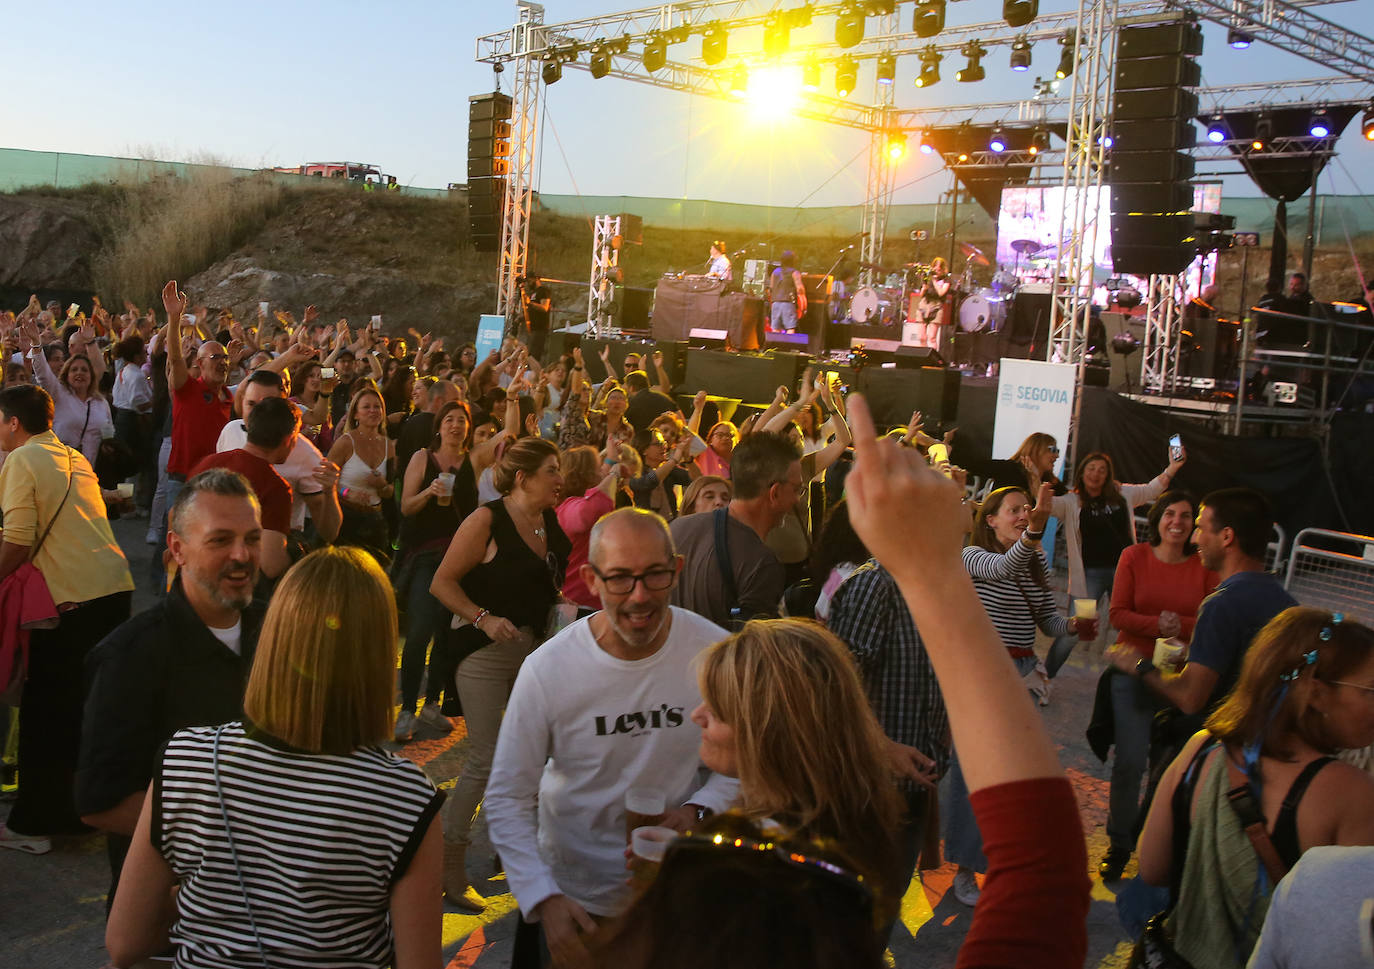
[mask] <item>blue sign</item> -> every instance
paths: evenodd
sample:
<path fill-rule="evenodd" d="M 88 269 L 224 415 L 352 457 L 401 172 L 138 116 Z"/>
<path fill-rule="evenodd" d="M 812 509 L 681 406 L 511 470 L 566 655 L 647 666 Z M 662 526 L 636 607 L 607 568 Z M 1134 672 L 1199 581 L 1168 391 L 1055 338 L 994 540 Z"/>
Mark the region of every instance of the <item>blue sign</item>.
<path fill-rule="evenodd" d="M 502 344 L 505 327 L 505 317 L 500 315 L 490 315 L 484 314 L 479 317 L 475 346 L 477 362 L 482 362 L 494 351 L 499 351 Z"/>

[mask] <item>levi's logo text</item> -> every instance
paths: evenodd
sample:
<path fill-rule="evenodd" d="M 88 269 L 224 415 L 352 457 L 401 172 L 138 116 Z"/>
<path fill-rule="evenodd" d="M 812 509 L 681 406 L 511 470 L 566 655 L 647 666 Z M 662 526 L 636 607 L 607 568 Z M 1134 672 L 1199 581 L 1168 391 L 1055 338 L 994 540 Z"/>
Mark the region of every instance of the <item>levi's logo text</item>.
<path fill-rule="evenodd" d="M 684 721 L 684 708 L 661 704 L 648 710 L 625 713 L 614 717 L 596 716 L 594 720 L 598 737 L 618 734 L 631 734 L 650 729 L 681 727 Z"/>

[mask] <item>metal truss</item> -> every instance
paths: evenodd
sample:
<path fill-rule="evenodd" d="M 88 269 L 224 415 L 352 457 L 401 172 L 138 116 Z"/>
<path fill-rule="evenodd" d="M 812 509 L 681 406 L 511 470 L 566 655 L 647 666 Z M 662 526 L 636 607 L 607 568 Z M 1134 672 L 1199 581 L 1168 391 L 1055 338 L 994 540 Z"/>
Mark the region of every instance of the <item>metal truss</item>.
<path fill-rule="evenodd" d="M 1115 60 L 1117 5 L 1116 0 L 1079 0 L 1078 27 L 1073 46 L 1073 68 L 1062 182 L 1065 206 L 1061 211 L 1051 305 L 1050 329 L 1046 360 L 1082 366 L 1085 355 L 1089 308 L 1093 290 L 1093 271 L 1103 180 L 1103 165 Z"/>
<path fill-rule="evenodd" d="M 503 205 L 497 300 L 497 315 L 513 314 L 522 305 L 519 290 L 528 267 L 529 236 L 538 130 L 538 111 L 541 79 L 539 61 L 530 55 L 515 58 L 512 97 L 511 136 L 511 154 Z M 520 22 L 507 32 L 513 50 L 527 53 L 543 46 L 543 7 L 535 3 L 520 2 Z"/>
<path fill-rule="evenodd" d="M 1216 88 L 1197 88 L 1200 110 L 1209 114 L 1260 106 L 1274 110 L 1293 108 L 1312 108 L 1345 103 L 1365 105 L 1374 97 L 1374 80 L 1346 77 L 1333 77 L 1239 84 Z"/>
<path fill-rule="evenodd" d="M 1177 377 L 1181 320 L 1181 296 L 1185 282 L 1181 275 L 1152 275 L 1149 280 L 1146 302 L 1145 329 L 1141 365 L 1141 393 L 1172 394 Z"/>
<path fill-rule="evenodd" d="M 890 119 L 895 97 L 895 82 L 882 83 L 877 80 L 875 71 L 874 98 L 878 115 L 870 136 L 865 205 L 862 222 L 862 263 L 881 266 L 889 211 L 894 190 L 895 159 L 888 157 L 888 138 L 895 133 Z M 896 31 L 897 16 L 895 12 L 881 17 L 882 31 L 889 36 Z M 861 268 L 860 277 L 863 285 L 873 285 L 875 269 Z"/>
<path fill-rule="evenodd" d="M 1228 139 L 1219 143 L 1207 142 L 1199 144 L 1192 152 L 1198 161 L 1221 160 L 1238 161 L 1242 158 L 1231 149 L 1235 148 L 1245 148 L 1244 157 L 1254 159 L 1292 156 L 1329 158 L 1337 155 L 1334 138 L 1296 137 L 1280 137 L 1271 139 L 1262 150 L 1250 150 L 1252 143 L 1251 139 Z"/>
<path fill-rule="evenodd" d="M 618 265 L 619 247 L 614 241 L 621 233 L 621 220 L 619 216 L 602 215 L 595 218 L 587 319 L 590 325 L 590 335 L 607 336 L 618 333 L 612 322 L 617 286 L 622 282 Z"/>
<path fill-rule="evenodd" d="M 1287 51 L 1348 76 L 1374 82 L 1374 41 L 1314 13 L 1306 6 L 1279 0 L 1176 0 L 1176 6 L 1201 18 L 1245 31 L 1255 39 Z"/>

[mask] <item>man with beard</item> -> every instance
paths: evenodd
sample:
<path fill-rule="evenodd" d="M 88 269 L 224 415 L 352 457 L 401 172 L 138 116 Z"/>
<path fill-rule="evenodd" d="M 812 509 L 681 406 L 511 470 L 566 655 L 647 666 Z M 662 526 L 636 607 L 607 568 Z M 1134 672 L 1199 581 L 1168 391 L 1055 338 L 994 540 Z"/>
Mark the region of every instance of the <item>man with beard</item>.
<path fill-rule="evenodd" d="M 617 915 L 629 900 L 625 867 L 627 788 L 647 788 L 661 793 L 667 811 L 663 824 L 682 830 L 733 802 L 738 782 L 715 774 L 698 785 L 700 729 L 689 718 L 700 699 L 693 661 L 704 648 L 726 636 L 724 629 L 695 614 L 668 604 L 681 565 L 665 522 L 653 512 L 626 507 L 604 516 L 592 529 L 583 579 L 600 597 L 603 609 L 563 630 L 524 660 L 506 709 L 485 800 L 489 831 L 524 917 L 517 930 L 515 965 L 526 965 L 541 943 L 533 921 L 541 924 L 544 942 L 558 964 L 574 965 L 586 956 L 583 936 L 594 928 L 593 918 Z"/>
<path fill-rule="evenodd" d="M 265 608 L 253 604 L 262 533 L 258 502 L 247 479 L 231 470 L 211 469 L 188 479 L 171 510 L 167 545 L 180 570 L 165 600 L 114 629 L 91 653 L 87 662 L 88 689 L 74 799 L 84 822 L 106 831 L 112 873 L 111 900 L 160 749 L 178 728 L 225 723 L 242 717 L 242 698 Z"/>

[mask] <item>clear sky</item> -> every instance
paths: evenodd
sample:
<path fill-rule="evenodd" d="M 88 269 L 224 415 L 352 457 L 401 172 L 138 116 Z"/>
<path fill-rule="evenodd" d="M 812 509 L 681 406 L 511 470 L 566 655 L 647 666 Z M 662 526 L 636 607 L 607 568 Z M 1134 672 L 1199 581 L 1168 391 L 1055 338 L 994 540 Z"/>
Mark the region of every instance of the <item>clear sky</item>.
<path fill-rule="evenodd" d="M 61 3 L 12 4 L 6 14 L 7 36 L 47 55 L 16 60 L 8 76 L 3 147 L 196 160 L 204 155 L 249 168 L 325 160 L 372 161 L 407 184 L 438 187 L 465 179 L 467 97 L 492 89 L 492 71 L 474 60 L 475 36 L 508 28 L 516 19 L 515 3 L 504 0 L 394 0 L 390 3 L 197 2 L 65 0 Z M 625 194 L 773 204 L 853 204 L 863 200 L 866 137 L 854 130 L 798 121 L 771 127 L 738 106 L 569 70 L 547 93 L 539 188 L 549 194 Z M 915 65 L 903 60 L 898 67 L 898 105 L 1011 100 L 1028 95 L 1033 76 L 1051 71 L 1058 45 L 1041 42 L 1030 75 L 1009 72 L 1003 47 L 986 57 L 987 79 L 975 85 L 952 82 L 960 58 L 946 58 L 942 83 L 924 93 L 911 86 Z M 1227 49 L 1223 30 L 1209 27 L 1202 63 L 1204 85 L 1322 76 L 1330 72 L 1284 52 L 1258 45 L 1245 52 Z M 949 175 L 930 157 L 909 156 L 898 177 L 897 203 L 930 201 L 949 186 Z M 1374 161 L 1374 147 L 1358 139 L 1358 115 L 1339 147 L 1358 184 L 1343 175 L 1322 190 L 1374 192 L 1374 179 L 1362 176 Z M 1374 34 L 1374 2 L 1356 0 L 1313 8 L 1322 15 L 1367 35 Z M 547 23 L 633 8 L 600 0 L 548 0 Z M 998 0 L 965 0 L 949 4 L 949 26 L 995 20 L 1001 15 Z M 831 33 L 832 18 L 819 18 L 809 32 L 793 32 L 794 44 Z M 1228 194 L 1259 195 L 1246 181 L 1233 180 Z M 757 9 L 797 5 L 796 0 L 756 0 Z M 1042 0 L 1042 10 L 1071 9 L 1070 0 Z M 901 20 L 909 28 L 912 4 L 901 2 Z M 871 75 L 860 74 L 860 92 L 871 88 Z M 684 46 L 695 58 L 700 44 L 695 37 Z"/>

